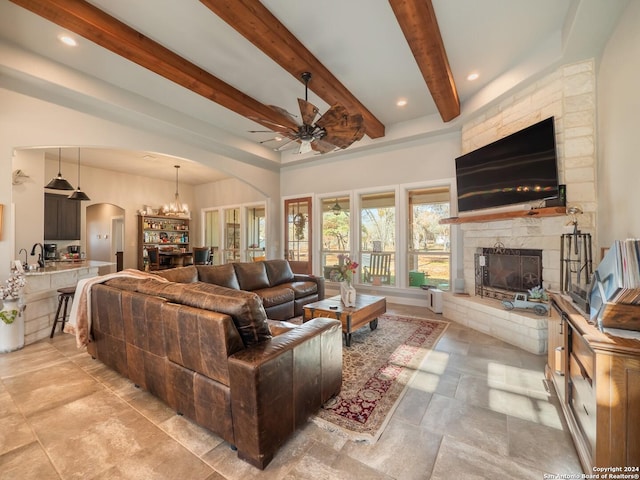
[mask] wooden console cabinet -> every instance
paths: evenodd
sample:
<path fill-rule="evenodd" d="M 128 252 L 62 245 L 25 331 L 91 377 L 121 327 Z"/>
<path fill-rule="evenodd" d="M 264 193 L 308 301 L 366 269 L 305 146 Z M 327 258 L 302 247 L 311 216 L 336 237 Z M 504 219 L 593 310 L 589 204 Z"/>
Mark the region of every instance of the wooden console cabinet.
<path fill-rule="evenodd" d="M 623 467 L 640 466 L 640 340 L 623 338 L 603 333 L 595 326 L 589 323 L 583 313 L 579 311 L 569 298 L 553 293 L 549 321 L 548 362 L 546 368 L 547 379 L 552 381 L 557 393 L 584 472 L 591 475 L 594 467 Z"/>

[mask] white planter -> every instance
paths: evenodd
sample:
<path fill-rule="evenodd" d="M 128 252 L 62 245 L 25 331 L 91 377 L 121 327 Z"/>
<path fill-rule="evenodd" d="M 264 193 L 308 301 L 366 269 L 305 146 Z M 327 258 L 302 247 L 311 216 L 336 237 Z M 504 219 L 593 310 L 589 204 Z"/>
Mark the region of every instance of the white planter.
<path fill-rule="evenodd" d="M 5 353 L 20 349 L 24 346 L 24 318 L 22 314 L 24 307 L 19 299 L 4 299 L 0 310 L 4 313 L 4 317 L 13 318 L 13 322 L 8 324 L 2 319 L 0 319 L 0 353 Z"/>
<path fill-rule="evenodd" d="M 354 287 L 349 283 L 345 281 L 340 282 L 340 290 L 342 303 L 347 307 L 351 307 L 355 306 L 356 302 L 356 291 Z"/>

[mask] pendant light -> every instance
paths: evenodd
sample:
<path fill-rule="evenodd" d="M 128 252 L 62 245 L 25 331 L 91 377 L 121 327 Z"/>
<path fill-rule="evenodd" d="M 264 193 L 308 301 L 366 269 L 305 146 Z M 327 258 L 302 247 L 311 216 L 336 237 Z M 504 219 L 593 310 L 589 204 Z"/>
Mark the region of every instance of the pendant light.
<path fill-rule="evenodd" d="M 68 198 L 72 200 L 85 201 L 90 200 L 90 198 L 81 190 L 80 183 L 80 150 L 78 147 L 78 185 L 76 190 Z"/>
<path fill-rule="evenodd" d="M 45 187 L 45 188 L 57 190 L 75 190 L 72 186 L 67 180 L 62 177 L 61 170 L 61 148 L 59 148 L 59 171 L 56 177 L 51 180 Z"/>
<path fill-rule="evenodd" d="M 180 216 L 189 216 L 189 210 L 187 205 L 182 203 L 180 199 L 178 188 L 178 173 L 180 166 L 178 165 L 173 165 L 176 170 L 176 188 L 174 196 L 174 201 L 170 203 L 168 207 L 165 206 L 164 211 L 165 215 Z"/>

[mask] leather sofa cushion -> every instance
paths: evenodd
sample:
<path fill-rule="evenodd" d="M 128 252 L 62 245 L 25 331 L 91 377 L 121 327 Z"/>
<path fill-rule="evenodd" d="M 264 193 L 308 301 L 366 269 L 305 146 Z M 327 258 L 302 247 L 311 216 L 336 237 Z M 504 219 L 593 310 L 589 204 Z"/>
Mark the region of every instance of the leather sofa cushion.
<path fill-rule="evenodd" d="M 275 259 L 264 262 L 270 285 L 273 286 L 279 285 L 283 283 L 294 281 L 294 276 L 289 263 L 287 260 L 279 259 Z"/>
<path fill-rule="evenodd" d="M 246 348 L 271 338 L 271 334 L 267 322 L 267 316 L 260 298 L 255 293 L 237 290 L 201 282 L 190 284 L 182 284 L 158 282 L 151 279 L 141 281 L 138 288 L 139 293 L 159 296 L 172 302 L 227 314 L 232 317 L 234 323 Z"/>
<path fill-rule="evenodd" d="M 203 266 L 199 265 L 195 267 L 197 269 L 199 281 L 212 284 L 237 290 L 240 290 L 240 286 L 238 282 L 233 264 L 226 264 L 222 265 L 205 265 Z"/>
<path fill-rule="evenodd" d="M 243 290 L 252 291 L 269 287 L 270 285 L 265 266 L 265 262 L 242 262 L 233 264 L 240 287 Z"/>
<path fill-rule="evenodd" d="M 198 271 L 195 266 L 187 266 L 185 267 L 180 267 L 166 270 L 162 271 L 152 272 L 157 275 L 166 279 L 172 282 L 183 283 L 192 283 L 198 281 Z"/>
<path fill-rule="evenodd" d="M 317 283 L 312 281 L 299 281 L 286 284 L 286 287 L 290 288 L 294 293 L 296 299 L 304 297 L 318 293 Z"/>
<path fill-rule="evenodd" d="M 267 308 L 289 302 L 294 301 L 294 291 L 286 286 L 277 286 L 264 289 L 255 290 L 254 292 L 261 297 L 265 308 Z"/>

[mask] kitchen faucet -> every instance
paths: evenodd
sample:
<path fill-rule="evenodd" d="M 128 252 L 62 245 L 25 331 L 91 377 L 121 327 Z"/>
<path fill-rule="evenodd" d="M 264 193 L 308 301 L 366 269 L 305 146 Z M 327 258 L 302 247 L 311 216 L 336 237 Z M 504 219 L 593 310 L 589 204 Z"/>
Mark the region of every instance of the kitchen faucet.
<path fill-rule="evenodd" d="M 38 256 L 38 266 L 44 268 L 45 266 L 45 262 L 43 254 L 44 254 L 44 248 L 42 244 L 40 243 L 35 243 L 32 248 L 30 256 L 34 256 L 35 255 L 36 247 L 39 246 L 40 248 L 40 252 Z"/>
<path fill-rule="evenodd" d="M 27 257 L 28 253 L 26 249 L 25 248 L 21 248 L 19 251 L 19 256 L 23 251 L 25 255 L 25 259 L 23 263 L 23 267 L 25 270 L 28 269 L 28 261 Z"/>

